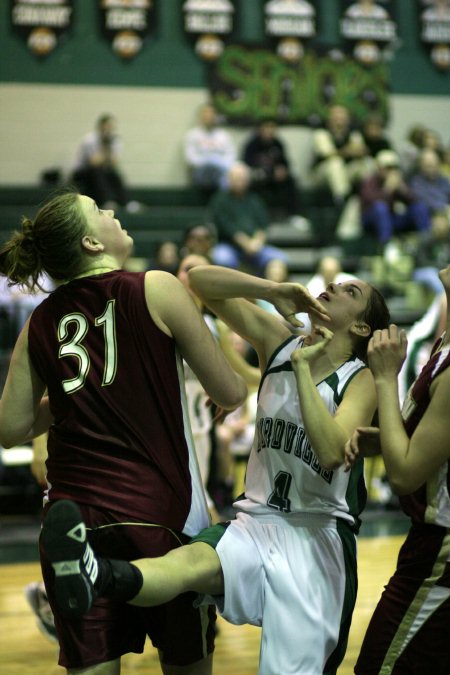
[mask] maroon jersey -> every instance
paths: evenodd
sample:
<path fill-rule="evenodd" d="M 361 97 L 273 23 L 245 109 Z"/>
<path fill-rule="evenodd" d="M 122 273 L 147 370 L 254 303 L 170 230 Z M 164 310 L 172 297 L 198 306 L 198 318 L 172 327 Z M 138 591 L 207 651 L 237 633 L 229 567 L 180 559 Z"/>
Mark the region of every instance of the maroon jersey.
<path fill-rule="evenodd" d="M 405 513 L 411 517 L 414 522 L 439 525 L 446 528 L 450 527 L 450 478 L 449 474 L 450 462 L 448 459 L 431 478 L 415 492 L 410 495 L 400 497 L 400 502 Z M 430 387 L 434 379 L 450 365 L 450 346 L 446 346 L 438 352 L 443 338 L 434 345 L 431 357 L 410 389 L 403 405 L 402 414 L 406 431 L 410 438 L 422 418 L 430 402 Z"/>
<path fill-rule="evenodd" d="M 145 274 L 115 271 L 74 280 L 59 287 L 35 309 L 31 317 L 29 331 L 29 353 L 34 367 L 47 388 L 54 422 L 49 431 L 47 470 L 50 499 L 70 498 L 84 504 L 120 512 L 133 518 L 162 525 L 191 535 L 209 523 L 189 425 L 184 390 L 182 362 L 174 341 L 156 326 L 147 309 L 144 287 Z"/>

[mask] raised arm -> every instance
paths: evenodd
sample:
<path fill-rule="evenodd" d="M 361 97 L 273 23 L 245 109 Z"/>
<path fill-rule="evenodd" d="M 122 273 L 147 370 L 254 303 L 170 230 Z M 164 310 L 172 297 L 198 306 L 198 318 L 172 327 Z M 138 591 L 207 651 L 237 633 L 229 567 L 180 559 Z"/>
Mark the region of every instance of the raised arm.
<path fill-rule="evenodd" d="M 236 408 L 246 399 L 247 389 L 242 378 L 232 369 L 204 321 L 192 298 L 180 282 L 173 276 L 165 272 L 152 271 L 146 273 L 146 296 L 149 312 L 159 327 L 167 334 L 173 336 L 181 354 L 195 373 L 210 398 L 219 406 L 228 410 Z"/>
<path fill-rule="evenodd" d="M 247 361 L 235 348 L 232 343 L 231 336 L 232 332 L 226 324 L 221 321 L 217 321 L 217 326 L 220 346 L 228 361 L 235 371 L 242 376 L 247 385 L 251 389 L 257 389 L 261 379 L 261 374 L 260 369 L 250 365 Z"/>
<path fill-rule="evenodd" d="M 370 342 L 368 351 L 370 367 L 374 375 L 377 393 L 381 448 L 389 481 L 394 491 L 400 495 L 410 494 L 426 482 L 450 456 L 450 424 L 448 414 L 450 406 L 450 372 L 447 368 L 433 383 L 430 388 L 431 402 L 410 439 L 405 430 L 400 410 L 398 392 L 398 375 L 406 350 L 406 338 L 403 331 L 399 331 L 395 325 L 391 325 L 388 330 L 376 331 Z"/>
<path fill-rule="evenodd" d="M 373 379 L 369 369 L 364 369 L 357 373 L 351 381 L 346 390 L 342 401 L 333 415 L 329 411 L 319 393 L 310 371 L 310 362 L 325 348 L 327 343 L 332 339 L 332 332 L 322 328 L 324 338 L 319 342 L 310 346 L 295 350 L 291 357 L 294 372 L 296 377 L 298 393 L 306 432 L 322 466 L 327 469 L 336 469 L 344 463 L 345 455 L 345 445 L 356 426 L 370 424 L 376 408 L 376 397 Z"/>
<path fill-rule="evenodd" d="M 295 327 L 303 325 L 295 319 L 295 314 L 299 312 L 310 312 L 324 320 L 328 320 L 325 310 L 319 302 L 313 298 L 302 285 L 291 283 L 277 283 L 223 267 L 212 266 L 199 266 L 189 271 L 189 282 L 193 290 L 211 310 L 255 348 L 259 356 L 261 369 L 264 369 L 268 359 L 279 344 L 291 335 L 289 329 L 276 317 L 263 310 L 250 300 L 263 299 L 272 303 L 285 318 Z"/>

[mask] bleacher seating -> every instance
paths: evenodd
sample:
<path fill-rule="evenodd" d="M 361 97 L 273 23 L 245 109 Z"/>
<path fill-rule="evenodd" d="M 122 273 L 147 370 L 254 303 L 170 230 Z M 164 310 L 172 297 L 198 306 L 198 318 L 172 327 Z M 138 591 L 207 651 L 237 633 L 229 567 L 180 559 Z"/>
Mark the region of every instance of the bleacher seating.
<path fill-rule="evenodd" d="M 130 198 L 144 204 L 145 208 L 136 213 L 129 213 L 124 209 L 117 213 L 124 227 L 129 230 L 135 240 L 135 256 L 150 258 L 156 245 L 162 241 L 169 239 L 177 243 L 181 242 L 183 232 L 188 225 L 207 221 L 210 217 L 206 199 L 203 193 L 192 188 L 142 189 L 130 190 Z M 312 226 L 311 236 L 305 238 L 293 228 L 279 226 L 271 229 L 271 243 L 287 248 L 319 248 L 334 243 L 334 229 L 339 215 L 328 195 L 322 191 L 310 191 L 302 193 L 302 215 L 309 220 Z M 20 223 L 22 215 L 33 216 L 39 207 L 51 194 L 51 190 L 37 187 L 0 187 L 0 241 L 4 241 Z M 311 255 L 311 264 L 301 263 L 302 271 L 313 271 L 316 261 L 316 255 Z"/>
<path fill-rule="evenodd" d="M 275 215 L 268 234 L 270 243 L 286 251 L 291 277 L 304 284 L 315 271 L 319 259 L 325 255 L 335 255 L 341 260 L 343 269 L 371 282 L 374 256 L 376 252 L 376 245 L 372 237 L 364 236 L 348 241 L 336 240 L 335 231 L 340 212 L 333 203 L 329 194 L 321 190 L 302 190 L 302 205 L 301 214 L 311 223 L 311 233 L 305 233 L 284 221 L 280 222 Z M 185 227 L 197 223 L 208 222 L 210 215 L 205 194 L 189 187 L 181 188 L 166 187 L 154 189 L 138 188 L 129 190 L 130 198 L 146 206 L 135 214 L 122 209 L 117 214 L 123 225 L 133 236 L 135 243 L 135 257 L 151 260 L 158 243 L 169 239 L 180 245 Z M 38 186 L 20 187 L 0 187 L 0 244 L 20 225 L 22 215 L 33 217 L 40 205 L 50 197 L 55 190 Z M 421 315 L 422 307 L 409 307 L 397 299 L 393 304 L 395 308 L 394 319 L 398 318 L 400 325 L 408 325 Z M 377 285 L 384 285 L 382 279 L 376 279 Z"/>

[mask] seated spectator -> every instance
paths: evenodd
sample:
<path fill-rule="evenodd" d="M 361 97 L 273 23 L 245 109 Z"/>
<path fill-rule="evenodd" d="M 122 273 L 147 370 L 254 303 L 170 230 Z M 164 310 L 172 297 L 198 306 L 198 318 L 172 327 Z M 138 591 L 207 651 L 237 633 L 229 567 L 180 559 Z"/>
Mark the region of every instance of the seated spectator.
<path fill-rule="evenodd" d="M 137 202 L 128 201 L 124 184 L 119 167 L 119 162 L 122 146 L 121 141 L 116 132 L 116 122 L 113 116 L 109 114 L 105 114 L 98 119 L 95 130 L 87 134 L 82 140 L 78 149 L 73 172 L 73 179 L 80 191 L 95 200 L 99 207 L 109 209 L 115 209 L 119 206 L 126 206 L 130 212 L 139 210 L 140 206 Z"/>
<path fill-rule="evenodd" d="M 209 223 L 197 223 L 187 227 L 183 235 L 183 241 L 181 249 L 181 254 L 183 257 L 189 254 L 195 254 L 205 256 L 211 261 L 212 257 L 212 250 L 216 238 L 215 229 L 213 225 Z"/>
<path fill-rule="evenodd" d="M 172 274 L 176 274 L 180 263 L 180 258 L 177 245 L 172 241 L 168 240 L 159 243 L 155 251 L 154 257 L 150 266 L 150 269 L 154 269 L 168 272 Z"/>
<path fill-rule="evenodd" d="M 220 187 L 225 187 L 227 172 L 236 159 L 236 151 L 234 143 L 229 133 L 224 129 L 218 126 L 218 116 L 215 108 L 211 103 L 206 103 L 199 109 L 198 125 L 191 129 L 186 133 L 184 152 L 187 165 L 190 171 L 193 186 L 208 191 L 212 191 Z"/>
<path fill-rule="evenodd" d="M 445 148 L 444 146 L 442 156 L 441 169 L 441 173 L 450 179 L 450 147 Z"/>
<path fill-rule="evenodd" d="M 430 231 L 431 222 L 427 206 L 418 200 L 407 184 L 400 167 L 399 159 L 395 152 L 388 150 L 384 150 L 377 155 L 376 159 L 378 170 L 362 180 L 359 189 L 359 193 L 361 201 L 362 223 L 365 230 L 374 233 L 383 247 L 396 233 L 410 230 L 417 231 L 424 238 Z"/>
<path fill-rule="evenodd" d="M 424 137 L 426 132 L 426 128 L 422 124 L 418 124 L 411 127 L 408 131 L 406 138 L 401 145 L 399 153 L 401 167 L 405 176 L 408 177 L 413 173 L 416 168 L 418 159 L 419 156 L 424 147 Z"/>
<path fill-rule="evenodd" d="M 277 124 L 271 120 L 265 120 L 260 122 L 255 132 L 245 145 L 243 152 L 243 160 L 251 168 L 251 187 L 260 194 L 268 206 L 281 208 L 289 216 L 296 216 L 299 212 L 300 200 L 297 186 L 291 172 L 289 162 L 283 142 L 277 135 Z"/>
<path fill-rule="evenodd" d="M 212 212 L 212 218 L 217 230 L 218 243 L 213 250 L 213 263 L 228 267 L 237 268 L 241 262 L 249 264 L 262 274 L 268 262 L 274 258 L 285 259 L 284 253 L 277 249 L 266 245 L 266 233 L 269 222 L 269 217 L 265 204 L 258 195 L 250 191 L 250 170 L 247 165 L 241 162 L 236 162 L 229 171 L 228 176 L 229 186 L 227 190 L 217 192 L 212 198 L 210 204 Z"/>
<path fill-rule="evenodd" d="M 325 127 L 315 130 L 313 134 L 313 160 L 312 177 L 316 185 L 325 185 L 330 189 L 336 204 L 342 205 L 350 193 L 353 181 L 364 172 L 364 168 L 367 152 L 362 135 L 359 131 L 352 129 L 349 111 L 344 106 L 334 105 L 329 108 Z"/>
<path fill-rule="evenodd" d="M 450 256 L 450 222 L 447 213 L 440 212 L 433 215 L 430 236 L 417 247 L 414 258 L 414 265 L 413 280 L 421 284 L 426 290 L 430 290 L 434 293 L 442 293 L 442 283 L 439 277 L 439 270 L 447 266 Z"/>
<path fill-rule="evenodd" d="M 361 132 L 364 140 L 364 143 L 370 157 L 375 158 L 377 154 L 383 150 L 389 150 L 393 148 L 385 133 L 385 129 L 382 116 L 376 113 L 372 113 L 367 116 L 364 121 Z"/>
<path fill-rule="evenodd" d="M 436 152 L 440 160 L 442 160 L 444 155 L 445 151 L 441 136 L 435 130 L 427 128 L 424 133 L 423 142 L 423 149 L 428 149 L 432 150 Z"/>
<path fill-rule="evenodd" d="M 46 275 L 44 274 L 39 277 L 39 289 L 34 292 L 30 292 L 27 288 L 18 286 L 10 286 L 6 277 L 0 277 L 0 351 L 7 351 L 13 347 L 19 334 L 30 315 L 33 311 L 48 295 L 54 288 L 54 282 Z"/>
<path fill-rule="evenodd" d="M 432 217 L 436 214 L 444 214 L 450 219 L 450 180 L 441 173 L 439 156 L 435 150 L 429 149 L 424 149 L 419 156 L 417 170 L 409 181 L 409 185 L 419 200 L 426 204 Z"/>

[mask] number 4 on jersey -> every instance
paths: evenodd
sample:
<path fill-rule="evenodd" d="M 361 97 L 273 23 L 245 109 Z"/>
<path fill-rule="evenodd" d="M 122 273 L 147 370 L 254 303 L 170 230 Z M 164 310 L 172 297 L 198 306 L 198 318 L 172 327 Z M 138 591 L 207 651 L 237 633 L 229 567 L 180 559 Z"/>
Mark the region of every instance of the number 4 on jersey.
<path fill-rule="evenodd" d="M 292 475 L 284 471 L 279 471 L 275 477 L 274 482 L 274 488 L 267 501 L 268 506 L 284 512 L 290 512 L 291 510 L 290 506 L 291 502 L 288 496 L 292 480 Z"/>

